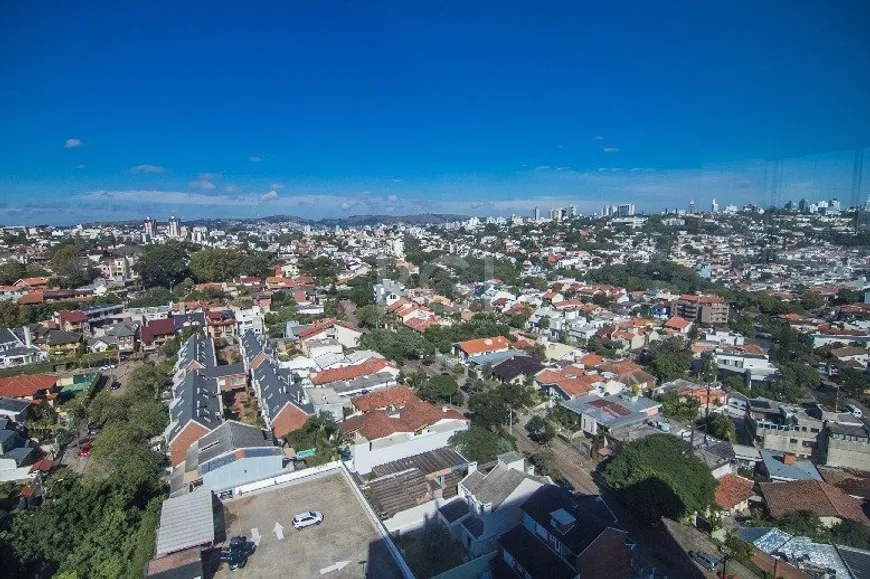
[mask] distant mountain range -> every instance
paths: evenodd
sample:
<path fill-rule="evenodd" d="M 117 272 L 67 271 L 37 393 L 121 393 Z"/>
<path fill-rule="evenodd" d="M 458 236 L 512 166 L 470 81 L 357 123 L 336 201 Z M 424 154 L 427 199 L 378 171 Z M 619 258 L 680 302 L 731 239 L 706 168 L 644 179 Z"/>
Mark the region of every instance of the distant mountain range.
<path fill-rule="evenodd" d="M 188 225 L 205 225 L 211 227 L 218 227 L 224 224 L 256 221 L 270 223 L 294 223 L 325 227 L 358 227 L 397 224 L 401 223 L 411 225 L 436 225 L 456 221 L 464 221 L 471 217 L 464 215 L 452 214 L 424 213 L 420 214 L 399 216 L 391 215 L 354 215 L 342 218 L 329 218 L 314 220 L 292 215 L 279 215 L 255 218 L 224 219 L 226 218 L 190 220 L 184 223 Z"/>

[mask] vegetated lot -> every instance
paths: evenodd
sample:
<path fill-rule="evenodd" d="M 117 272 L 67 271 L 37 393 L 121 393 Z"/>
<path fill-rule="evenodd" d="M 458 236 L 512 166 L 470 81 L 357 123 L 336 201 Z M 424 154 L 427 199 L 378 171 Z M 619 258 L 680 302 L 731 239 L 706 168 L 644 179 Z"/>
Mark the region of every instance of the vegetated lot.
<path fill-rule="evenodd" d="M 345 478 L 338 472 L 323 476 L 230 501 L 224 503 L 227 540 L 234 535 L 244 535 L 252 539 L 256 527 L 261 537 L 259 546 L 244 568 L 231 572 L 225 563 L 216 572 L 215 578 L 252 579 L 281 578 L 321 578 L 325 579 L 362 578 L 365 567 L 366 577 L 400 578 L 401 574 Z M 321 524 L 297 530 L 292 525 L 293 516 L 306 511 L 320 511 L 325 519 Z M 276 522 L 283 526 L 283 540 L 276 533 Z"/>

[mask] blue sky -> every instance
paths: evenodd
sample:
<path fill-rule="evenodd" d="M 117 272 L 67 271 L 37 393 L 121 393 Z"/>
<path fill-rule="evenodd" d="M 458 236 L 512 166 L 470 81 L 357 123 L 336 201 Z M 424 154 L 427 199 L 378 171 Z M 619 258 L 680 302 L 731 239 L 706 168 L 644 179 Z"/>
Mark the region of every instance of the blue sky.
<path fill-rule="evenodd" d="M 532 207 L 575 204 L 583 211 L 597 210 L 603 201 L 631 201 L 648 210 L 696 203 L 764 201 L 766 160 L 786 156 L 783 198 L 848 196 L 853 147 L 867 145 L 870 115 L 870 38 L 865 29 L 870 7 L 864 0 L 821 2 L 571 2 L 564 0 L 519 2 L 346 0 L 181 3 L 155 2 L 5 2 L 0 12 L 0 223 L 50 223 L 154 217 L 252 216 L 285 213 L 311 217 L 432 211 L 490 214 L 528 213 Z"/>

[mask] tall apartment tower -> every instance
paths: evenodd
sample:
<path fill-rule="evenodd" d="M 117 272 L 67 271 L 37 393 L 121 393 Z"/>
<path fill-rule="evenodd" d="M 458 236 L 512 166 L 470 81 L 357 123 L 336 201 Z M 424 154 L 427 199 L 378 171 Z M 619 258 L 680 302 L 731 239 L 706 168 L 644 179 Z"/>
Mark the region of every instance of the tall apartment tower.
<path fill-rule="evenodd" d="M 148 239 L 153 239 L 156 234 L 156 221 L 150 217 L 146 217 L 146 218 L 143 224 L 143 230 L 144 236 Z"/>
<path fill-rule="evenodd" d="M 181 223 L 179 218 L 173 216 L 169 218 L 168 227 L 168 237 L 176 239 L 181 237 Z"/>

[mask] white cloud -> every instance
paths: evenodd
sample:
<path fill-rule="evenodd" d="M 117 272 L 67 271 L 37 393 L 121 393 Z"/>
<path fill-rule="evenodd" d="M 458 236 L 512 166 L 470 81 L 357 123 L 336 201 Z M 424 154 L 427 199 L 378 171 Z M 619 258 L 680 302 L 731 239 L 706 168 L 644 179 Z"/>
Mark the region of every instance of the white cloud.
<path fill-rule="evenodd" d="M 603 140 L 603 136 L 599 136 L 601 135 L 593 137 L 594 142 L 595 141 L 601 141 Z"/>
<path fill-rule="evenodd" d="M 64 148 L 69 149 L 76 148 L 84 145 L 81 139 L 77 138 L 69 138 L 65 141 Z"/>
<path fill-rule="evenodd" d="M 257 155 L 253 156 L 251 156 L 247 159 L 251 162 L 254 163 L 260 163 L 262 160 L 260 156 L 255 156 Z"/>
<path fill-rule="evenodd" d="M 83 164 L 78 164 L 73 166 L 73 169 L 79 170 L 85 168 L 85 165 Z"/>
<path fill-rule="evenodd" d="M 395 195 L 391 195 L 387 197 L 387 201 L 391 203 L 394 203 L 398 201 L 398 197 Z"/>
<path fill-rule="evenodd" d="M 346 201 L 342 203 L 341 202 L 340 208 L 343 210 L 347 210 L 351 208 L 352 206 L 352 204 L 350 202 Z"/>
<path fill-rule="evenodd" d="M 621 150 L 617 147 L 604 147 L 603 146 L 602 151 L 606 153 L 617 153 Z"/>
<path fill-rule="evenodd" d="M 279 197 L 278 192 L 274 190 L 270 190 L 270 191 L 262 195 L 260 199 L 261 203 L 262 202 L 276 201 Z"/>
<path fill-rule="evenodd" d="M 546 171 L 551 169 L 551 165 L 542 165 L 534 167 L 534 171 L 538 172 L 542 171 Z"/>
<path fill-rule="evenodd" d="M 280 190 L 285 186 L 281 183 L 274 183 L 269 186 L 270 190 L 274 190 L 276 191 Z"/>
<path fill-rule="evenodd" d="M 404 183 L 404 180 L 400 178 L 393 178 L 391 182 L 397 184 Z"/>
<path fill-rule="evenodd" d="M 231 185 L 227 185 L 224 190 L 225 190 L 226 193 L 231 193 L 235 192 L 235 186 Z"/>
<path fill-rule="evenodd" d="M 200 174 L 197 179 L 189 183 L 189 186 L 193 188 L 207 190 L 214 190 L 216 187 L 212 180 L 211 175 L 207 174 Z"/>
<path fill-rule="evenodd" d="M 149 164 L 141 164 L 131 168 L 131 172 L 135 174 L 148 173 L 155 173 L 159 174 L 165 172 L 165 168 L 161 166 Z"/>

